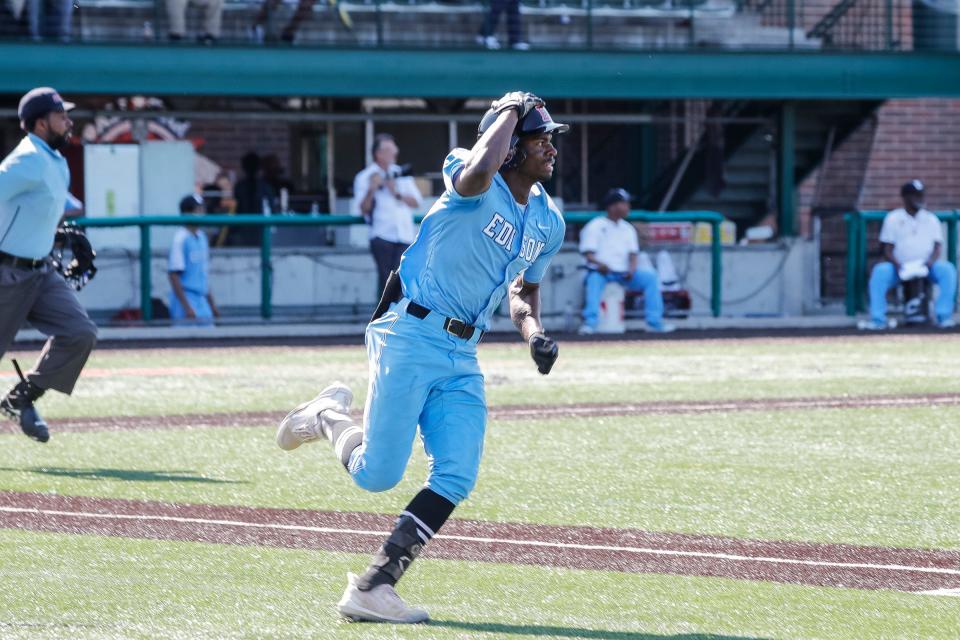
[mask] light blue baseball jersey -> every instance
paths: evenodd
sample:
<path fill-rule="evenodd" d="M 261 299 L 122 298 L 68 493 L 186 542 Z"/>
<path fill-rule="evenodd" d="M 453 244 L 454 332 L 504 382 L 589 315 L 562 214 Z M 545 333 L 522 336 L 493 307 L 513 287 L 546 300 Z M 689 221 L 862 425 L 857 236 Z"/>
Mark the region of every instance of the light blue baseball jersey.
<path fill-rule="evenodd" d="M 516 202 L 505 180 L 497 173 L 488 191 L 476 196 L 462 197 L 454 187 L 454 179 L 463 168 L 470 152 L 465 149 L 454 149 L 444 161 L 443 174 L 446 190 L 426 215 L 414 243 L 404 252 L 399 270 L 405 297 L 443 315 L 460 319 L 481 329 L 488 328 L 490 318 L 505 296 L 509 284 L 521 273 L 528 283 L 540 283 L 551 259 L 560 249 L 564 238 L 565 224 L 561 213 L 540 184 L 534 185 L 526 207 Z"/>
<path fill-rule="evenodd" d="M 70 174 L 65 158 L 36 135 L 31 133 L 24 137 L 15 149 L 0 164 L 0 251 L 23 258 L 40 259 L 48 255 L 52 249 L 57 226 L 64 213 Z"/>
<path fill-rule="evenodd" d="M 208 292 L 209 243 L 206 236 L 202 231 L 193 232 L 181 226 L 177 231 L 174 237 L 169 254 L 168 267 L 168 272 L 179 272 L 182 285 L 185 291 L 196 295 L 205 296 Z"/>

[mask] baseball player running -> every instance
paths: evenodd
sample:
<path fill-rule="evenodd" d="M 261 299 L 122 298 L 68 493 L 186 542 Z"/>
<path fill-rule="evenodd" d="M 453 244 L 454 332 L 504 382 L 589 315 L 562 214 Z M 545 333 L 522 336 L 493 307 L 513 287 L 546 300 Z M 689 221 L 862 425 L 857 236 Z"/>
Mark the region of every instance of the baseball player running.
<path fill-rule="evenodd" d="M 557 153 L 551 139 L 570 127 L 553 121 L 541 100 L 530 93 L 512 92 L 495 101 L 480 122 L 477 142 L 471 150 L 454 149 L 442 166 L 446 190 L 426 216 L 416 239 L 402 257 L 398 275 L 392 275 L 365 335 L 370 375 L 362 428 L 348 416 L 353 392 L 336 382 L 286 416 L 277 430 L 277 445 L 288 451 L 323 437 L 333 445 L 335 456 L 361 489 L 380 492 L 395 487 L 405 472 L 418 425 L 430 468 L 425 486 L 402 511 L 391 532 L 362 576 L 349 574 L 347 588 L 337 607 L 341 615 L 353 620 L 405 623 L 426 622 L 428 612 L 405 604 L 393 588 L 416 557 L 474 487 L 482 452 L 486 417 L 483 377 L 476 358 L 477 344 L 507 292 L 512 320 L 530 346 L 531 356 L 541 374 L 548 375 L 559 353 L 556 343 L 544 334 L 540 318 L 539 284 L 552 257 L 561 247 L 566 226 L 560 213 L 540 183 L 552 177 Z"/>
<path fill-rule="evenodd" d="M 66 160 L 59 150 L 68 144 L 72 127 L 68 112 L 73 106 L 50 87 L 39 87 L 25 94 L 19 104 L 18 114 L 25 136 L 18 145 L 0 164 L 0 358 L 4 354 L 25 320 L 50 337 L 35 366 L 0 402 L 0 413 L 17 422 L 26 435 L 40 442 L 49 441 L 49 427 L 33 405 L 49 388 L 70 395 L 96 341 L 97 329 L 83 308 L 70 284 L 58 273 L 49 257 L 67 201 L 70 175 Z M 68 270 L 74 290 L 82 286 L 83 271 L 92 277 L 92 252 L 87 243 L 85 264 L 73 273 Z M 79 233 L 73 230 L 62 235 L 79 237 Z"/>

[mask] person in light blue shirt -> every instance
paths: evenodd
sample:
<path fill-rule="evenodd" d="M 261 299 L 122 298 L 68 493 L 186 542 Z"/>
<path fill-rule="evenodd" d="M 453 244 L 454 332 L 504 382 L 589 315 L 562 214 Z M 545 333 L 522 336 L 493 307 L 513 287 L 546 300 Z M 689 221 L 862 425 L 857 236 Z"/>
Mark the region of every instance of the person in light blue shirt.
<path fill-rule="evenodd" d="M 171 319 L 176 325 L 213 326 L 213 318 L 218 318 L 220 314 L 208 285 L 209 257 L 209 246 L 207 236 L 196 226 L 188 225 L 178 229 L 174 236 L 168 259 L 168 275 L 171 286 L 169 305 Z M 203 199 L 195 193 L 182 198 L 179 209 L 182 215 L 202 215 L 205 211 Z"/>
<path fill-rule="evenodd" d="M 425 217 L 416 238 L 401 259 L 399 274 L 389 278 L 380 304 L 365 334 L 371 376 L 362 427 L 348 415 L 353 392 L 337 382 L 294 410 L 280 423 L 276 443 L 287 451 L 323 437 L 332 443 L 336 457 L 359 487 L 369 491 L 384 491 L 396 485 L 404 474 L 418 429 L 428 458 L 429 470 L 426 485 L 401 512 L 394 529 L 362 576 L 348 575 L 348 586 L 337 608 L 341 615 L 352 619 L 405 623 L 426 621 L 426 611 L 406 606 L 393 589 L 405 570 L 474 487 L 483 449 L 486 415 L 483 376 L 477 360 L 477 345 L 504 297 L 508 295 L 511 316 L 541 374 L 548 375 L 558 355 L 557 344 L 545 335 L 540 318 L 540 284 L 565 235 L 564 219 L 540 183 L 552 177 L 557 155 L 552 136 L 568 131 L 568 126 L 554 122 L 541 100 L 529 93 L 512 92 L 495 102 L 481 120 L 474 148 L 452 150 L 443 164 L 445 191 Z"/>
<path fill-rule="evenodd" d="M 73 107 L 52 88 L 42 87 L 29 91 L 20 101 L 18 113 L 25 136 L 18 145 L 0 164 L 0 357 L 4 354 L 25 321 L 50 337 L 35 367 L 0 402 L 0 412 L 17 422 L 26 435 L 40 442 L 49 440 L 48 426 L 33 404 L 50 388 L 70 395 L 96 341 L 97 330 L 80 303 L 75 292 L 53 267 L 49 258 L 59 222 L 64 214 L 70 177 L 66 161 L 59 150 L 68 143 L 73 125 L 66 111 Z"/>

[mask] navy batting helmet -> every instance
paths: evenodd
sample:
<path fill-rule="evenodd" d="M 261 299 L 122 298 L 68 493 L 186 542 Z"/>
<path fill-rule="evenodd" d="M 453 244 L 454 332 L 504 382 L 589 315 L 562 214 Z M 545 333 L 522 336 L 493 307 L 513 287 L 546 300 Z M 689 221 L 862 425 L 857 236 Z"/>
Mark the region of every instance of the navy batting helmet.
<path fill-rule="evenodd" d="M 521 138 L 545 133 L 562 134 L 569 131 L 569 125 L 555 122 L 543 104 L 530 110 L 530 112 L 519 121 L 511 138 L 511 148 L 516 148 Z M 483 116 L 478 127 L 478 138 L 484 134 L 497 119 L 499 112 L 492 107 Z M 503 166 L 516 166 L 523 162 L 518 148 L 513 158 Z"/>

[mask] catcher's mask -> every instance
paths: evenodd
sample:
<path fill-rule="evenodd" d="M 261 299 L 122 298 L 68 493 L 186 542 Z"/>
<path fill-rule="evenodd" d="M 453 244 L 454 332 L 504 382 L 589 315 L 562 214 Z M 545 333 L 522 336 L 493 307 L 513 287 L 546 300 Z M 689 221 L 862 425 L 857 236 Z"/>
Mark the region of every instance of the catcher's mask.
<path fill-rule="evenodd" d="M 522 138 L 547 133 L 556 135 L 565 133 L 569 131 L 569 125 L 555 122 L 550 115 L 545 106 L 541 105 L 533 109 L 519 121 L 512 135 L 510 144 L 514 152 L 512 156 L 501 168 L 515 168 L 522 164 L 526 157 L 519 143 Z M 478 139 L 493 125 L 499 115 L 498 111 L 491 108 L 483 116 L 478 127 Z"/>

